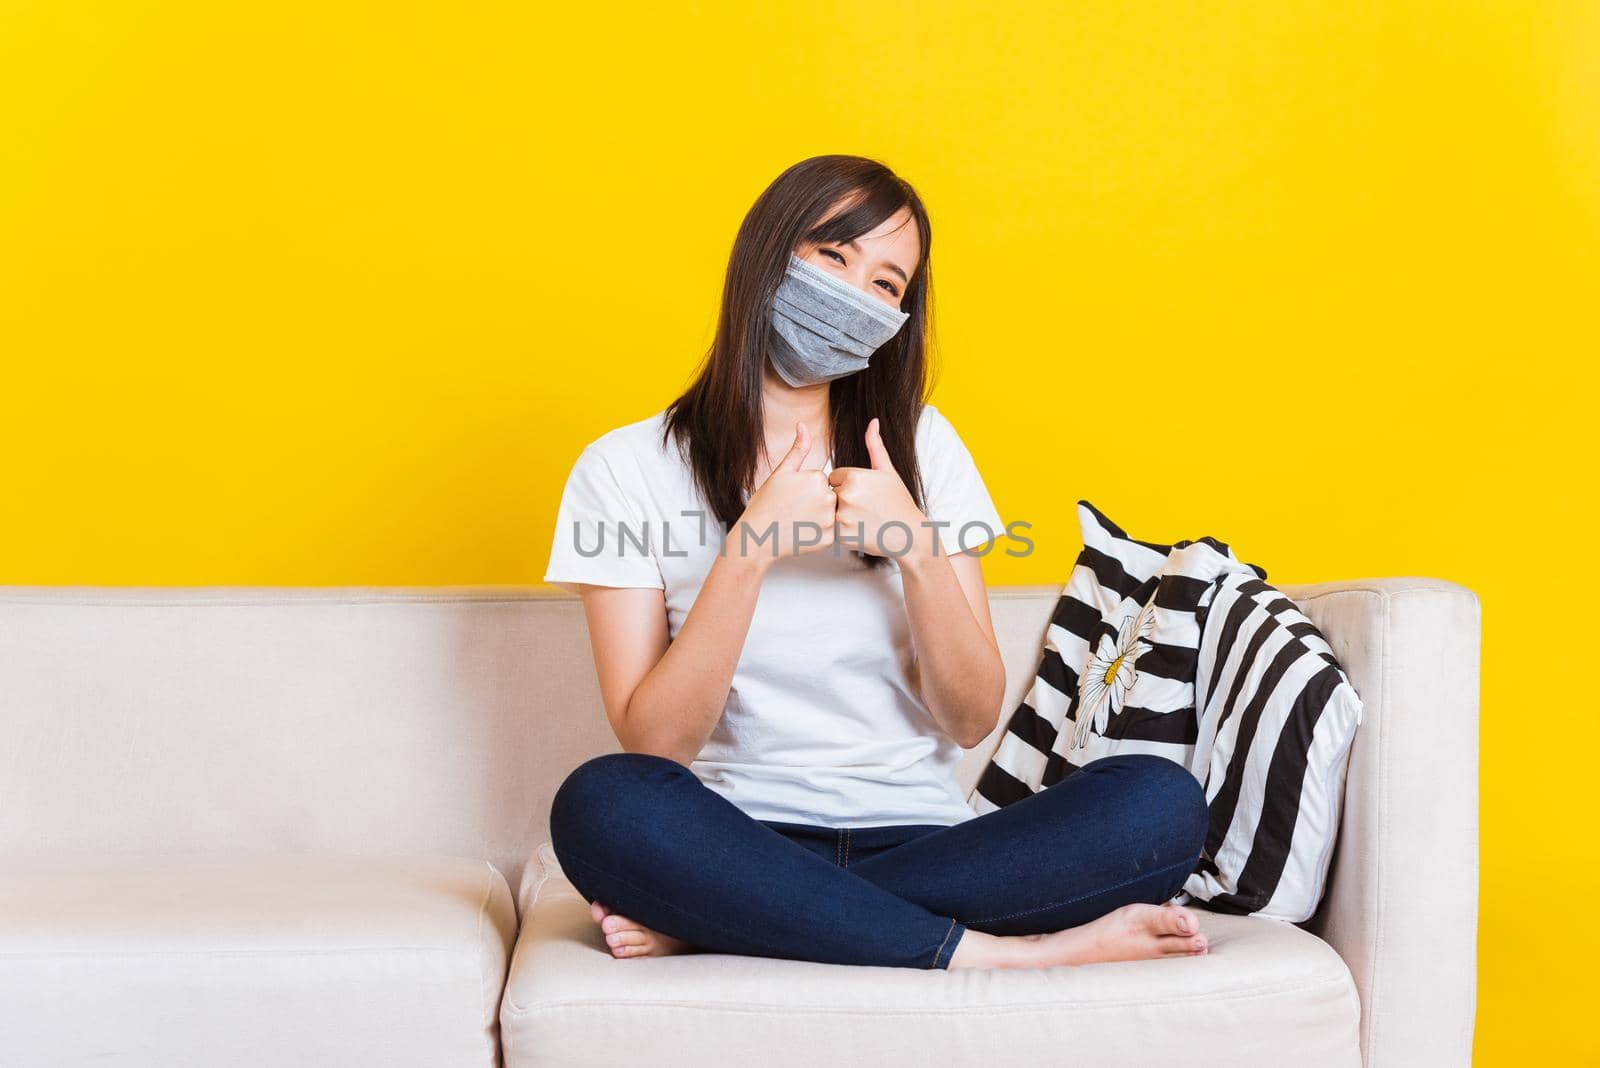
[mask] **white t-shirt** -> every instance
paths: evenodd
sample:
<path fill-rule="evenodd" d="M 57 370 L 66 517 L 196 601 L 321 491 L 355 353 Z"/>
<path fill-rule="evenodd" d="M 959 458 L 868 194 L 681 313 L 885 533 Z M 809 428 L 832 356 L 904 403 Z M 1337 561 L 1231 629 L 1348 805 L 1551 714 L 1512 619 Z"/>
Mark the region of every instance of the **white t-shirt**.
<path fill-rule="evenodd" d="M 915 688 L 917 666 L 898 562 L 868 570 L 847 547 L 778 557 L 767 570 L 721 718 L 690 768 L 700 780 L 754 818 L 833 827 L 958 823 L 975 815 L 953 777 L 962 748 L 941 729 Z M 564 486 L 545 581 L 574 592 L 576 583 L 664 590 L 669 635 L 676 637 L 720 548 L 722 530 L 672 440 L 661 445 L 664 411 L 607 432 L 583 448 Z M 950 522 L 938 530 L 946 553 L 981 548 L 1005 529 L 967 448 L 943 413 L 925 404 L 914 435 L 929 519 Z M 892 530 L 884 539 L 891 551 L 899 545 Z M 772 552 L 770 541 L 754 551 Z"/>

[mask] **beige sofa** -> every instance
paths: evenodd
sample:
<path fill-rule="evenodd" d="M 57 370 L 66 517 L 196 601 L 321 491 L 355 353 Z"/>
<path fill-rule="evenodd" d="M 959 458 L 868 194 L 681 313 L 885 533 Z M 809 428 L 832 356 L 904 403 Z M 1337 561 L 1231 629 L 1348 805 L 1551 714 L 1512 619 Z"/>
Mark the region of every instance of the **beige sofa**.
<path fill-rule="evenodd" d="M 1284 587 L 1328 636 L 1366 702 L 1330 890 L 1322 911 L 1305 927 L 1204 913 L 1213 952 L 1200 958 L 1036 970 L 958 972 L 848 967 L 710 954 L 653 960 L 613 960 L 546 846 L 548 801 L 564 774 L 587 756 L 616 749 L 600 707 L 580 601 L 539 588 L 275 589 L 0 588 L 0 1064 L 11 1065 L 608 1065 L 1027 1064 L 1430 1065 L 1468 1062 L 1474 1019 L 1479 601 L 1467 588 L 1419 577 Z M 1028 684 L 1058 587 L 994 590 L 1013 706 Z M 999 731 L 962 768 L 970 787 Z"/>

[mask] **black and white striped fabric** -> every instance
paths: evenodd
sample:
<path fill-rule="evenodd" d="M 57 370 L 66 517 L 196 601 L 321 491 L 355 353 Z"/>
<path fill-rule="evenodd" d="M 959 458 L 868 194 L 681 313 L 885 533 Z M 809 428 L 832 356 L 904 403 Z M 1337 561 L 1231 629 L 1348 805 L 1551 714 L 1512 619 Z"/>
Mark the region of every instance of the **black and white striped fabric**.
<path fill-rule="evenodd" d="M 1201 862 L 1176 900 L 1200 900 L 1214 910 L 1300 922 L 1310 918 L 1321 899 L 1339 824 L 1349 753 L 1362 716 L 1362 703 L 1321 633 L 1290 599 L 1258 577 L 1232 574 L 1222 577 L 1209 606 L 1197 662 L 1196 689 L 1200 731 L 1190 769 L 1205 786 L 1210 808 L 1210 826 Z"/>
<path fill-rule="evenodd" d="M 1217 910 L 1303 923 L 1321 899 L 1338 826 L 1349 754 L 1362 711 L 1360 700 L 1320 632 L 1287 597 L 1266 582 L 1265 569 L 1238 561 L 1227 545 L 1210 537 L 1166 545 L 1133 539 L 1085 500 L 1077 505 L 1085 545 L 1049 623 L 1037 677 L 1013 715 L 970 800 L 982 815 L 1050 786 L 1095 759 L 1116 753 L 1154 753 L 1181 763 L 1204 785 L 1211 813 L 1208 835 L 1199 865 L 1174 900 L 1199 902 Z"/>
<path fill-rule="evenodd" d="M 1051 618 L 1035 683 L 1011 716 L 1002 739 L 978 781 L 970 804 L 979 815 L 1017 801 L 1062 779 L 1090 761 L 1114 753 L 1154 753 L 1189 767 L 1198 735 L 1194 687 L 1201 618 L 1220 575 L 1237 573 L 1264 580 L 1265 570 L 1239 561 L 1225 544 L 1210 538 L 1162 544 L 1134 539 L 1084 499 L 1076 502 L 1084 546 Z"/>

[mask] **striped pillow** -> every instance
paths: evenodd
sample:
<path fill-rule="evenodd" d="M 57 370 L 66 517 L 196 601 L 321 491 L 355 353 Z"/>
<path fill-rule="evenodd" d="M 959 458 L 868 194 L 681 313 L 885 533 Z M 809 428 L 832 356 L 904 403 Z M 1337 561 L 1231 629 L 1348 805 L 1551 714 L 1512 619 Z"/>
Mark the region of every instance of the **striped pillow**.
<path fill-rule="evenodd" d="M 1164 544 L 1135 540 L 1084 499 L 1077 506 L 1084 547 L 1052 616 L 1035 682 L 1012 715 L 1002 739 L 976 785 L 970 804 L 980 814 L 1000 808 L 1055 783 L 1094 759 L 1116 753 L 1154 753 L 1189 767 L 1198 735 L 1194 683 L 1201 622 L 1219 576 L 1233 573 L 1264 580 L 1266 571 L 1238 560 L 1226 545 L 1211 538 Z"/>
<path fill-rule="evenodd" d="M 1215 910 L 1300 922 L 1310 918 L 1321 898 L 1337 831 L 1350 750 L 1363 705 L 1322 634 L 1285 594 L 1253 575 L 1229 574 L 1219 580 L 1204 627 L 1195 677 L 1200 732 L 1190 769 L 1206 788 L 1211 822 L 1201 862 L 1177 900 L 1199 899 Z"/>

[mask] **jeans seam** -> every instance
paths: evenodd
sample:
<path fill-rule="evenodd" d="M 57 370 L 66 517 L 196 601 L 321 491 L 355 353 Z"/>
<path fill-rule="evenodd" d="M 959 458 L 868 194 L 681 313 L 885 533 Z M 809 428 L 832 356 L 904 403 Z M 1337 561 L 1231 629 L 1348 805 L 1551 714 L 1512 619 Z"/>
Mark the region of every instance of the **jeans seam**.
<path fill-rule="evenodd" d="M 843 868 L 844 866 L 847 870 L 849 866 L 851 839 L 851 831 L 847 828 L 845 831 L 844 856 Z"/>
<path fill-rule="evenodd" d="M 1167 873 L 1175 869 L 1186 867 L 1192 868 L 1194 861 L 1181 861 L 1150 872 L 1144 872 L 1108 887 L 1104 887 L 1061 901 L 1009 914 L 965 921 L 970 925 L 977 923 L 991 923 L 1012 919 L 1069 905 L 1102 894 L 1108 893 L 1135 882 Z"/>
<path fill-rule="evenodd" d="M 941 955 L 943 950 L 955 928 L 957 921 L 953 916 L 944 937 L 939 946 L 936 948 L 932 965 L 930 967 L 935 969 L 939 968 Z"/>

